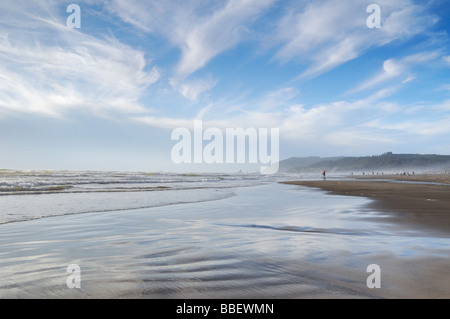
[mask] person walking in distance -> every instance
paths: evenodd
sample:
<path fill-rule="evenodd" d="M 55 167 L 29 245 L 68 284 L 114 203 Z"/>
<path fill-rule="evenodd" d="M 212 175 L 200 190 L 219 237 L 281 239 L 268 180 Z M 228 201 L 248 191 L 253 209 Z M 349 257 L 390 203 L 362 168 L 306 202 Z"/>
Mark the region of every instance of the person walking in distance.
<path fill-rule="evenodd" d="M 326 178 L 326 171 L 324 170 L 322 174 L 323 176 L 323 180 L 327 179 Z"/>

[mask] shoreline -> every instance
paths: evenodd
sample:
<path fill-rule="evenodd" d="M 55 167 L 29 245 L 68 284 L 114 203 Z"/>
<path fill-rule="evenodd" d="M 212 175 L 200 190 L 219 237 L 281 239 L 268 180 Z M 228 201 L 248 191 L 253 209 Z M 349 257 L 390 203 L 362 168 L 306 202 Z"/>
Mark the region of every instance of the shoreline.
<path fill-rule="evenodd" d="M 0 296 L 4 298 L 110 298 L 181 299 L 214 298 L 222 299 L 237 298 L 284 298 L 288 299 L 355 298 L 444 298 L 449 297 L 448 238 L 430 236 L 426 238 L 407 232 L 398 233 L 392 228 L 382 230 L 383 224 L 372 221 L 371 214 L 359 215 L 359 208 L 368 201 L 361 198 L 340 198 L 314 190 L 297 191 L 294 187 L 273 183 L 268 185 L 240 189 L 236 195 L 222 200 L 133 210 L 61 216 L 50 219 L 0 225 L 0 269 Z M 378 264 L 382 270 L 382 289 L 368 289 L 366 281 L 369 275 L 366 270 L 369 264 Z M 70 289 L 67 285 L 67 266 L 76 264 L 81 268 L 81 289 Z"/>
<path fill-rule="evenodd" d="M 393 175 L 375 176 L 357 176 L 355 181 L 338 181 L 334 180 L 306 181 L 294 181 L 280 182 L 285 184 L 302 186 L 321 189 L 335 195 L 365 197 L 373 200 L 369 207 L 392 214 L 391 220 L 403 228 L 407 227 L 413 230 L 418 230 L 439 231 L 450 237 L 450 176 L 446 175 L 421 175 L 407 176 Z M 386 179 L 394 180 L 397 182 L 392 182 L 386 181 Z M 431 184 L 413 183 L 415 182 L 423 182 Z M 397 181 L 404 181 L 409 183 L 402 183 Z"/>
<path fill-rule="evenodd" d="M 446 184 L 450 185 L 450 174 L 415 174 L 403 175 L 399 174 L 371 175 L 359 175 L 349 176 L 352 178 L 360 180 L 390 180 L 408 182 L 414 182 L 433 183 Z"/>

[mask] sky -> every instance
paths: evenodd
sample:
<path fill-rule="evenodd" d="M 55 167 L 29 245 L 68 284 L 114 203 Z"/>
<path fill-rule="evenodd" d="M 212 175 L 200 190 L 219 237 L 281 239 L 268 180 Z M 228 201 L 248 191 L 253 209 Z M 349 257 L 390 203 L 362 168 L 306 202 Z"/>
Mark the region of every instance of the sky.
<path fill-rule="evenodd" d="M 196 164 L 175 164 L 170 155 L 176 142 L 170 137 L 176 128 L 194 129 L 194 120 L 201 120 L 205 128 L 216 128 L 225 132 L 227 128 L 279 128 L 279 158 L 284 159 L 294 156 L 367 156 L 388 152 L 450 155 L 450 3 L 446 0 L 369 0 L 316 1 L 300 0 L 70 0 L 0 0 L 0 168 L 29 169 L 176 171 L 194 171 L 202 168 Z M 368 21 L 375 12 L 366 10 L 373 3 L 380 8 L 380 28 L 369 28 Z M 80 16 L 73 16 L 76 12 L 67 8 L 75 3 L 80 10 Z M 218 163 L 205 169 L 222 170 Z M 80 22 L 79 29 L 67 22 Z"/>

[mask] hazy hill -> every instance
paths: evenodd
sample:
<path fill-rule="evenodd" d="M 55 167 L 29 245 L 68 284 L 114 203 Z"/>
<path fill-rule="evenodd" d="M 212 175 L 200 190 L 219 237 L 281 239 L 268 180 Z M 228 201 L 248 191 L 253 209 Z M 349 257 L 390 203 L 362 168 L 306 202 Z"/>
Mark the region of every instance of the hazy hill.
<path fill-rule="evenodd" d="M 324 170 L 331 172 L 351 172 L 360 173 L 364 171 L 368 172 L 377 171 L 396 172 L 404 170 L 450 170 L 450 156 L 442 155 L 398 154 L 394 154 L 389 152 L 381 155 L 361 157 L 339 157 L 331 158 L 309 157 L 294 157 L 280 162 L 280 172 L 284 173 L 303 172 L 316 172 Z"/>
<path fill-rule="evenodd" d="M 326 161 L 333 161 L 343 158 L 341 157 L 331 157 L 327 158 L 315 157 L 310 156 L 312 157 L 294 157 L 284 160 L 280 162 L 280 169 L 287 171 L 297 170 L 306 168 L 310 166 L 313 167 L 315 164 L 320 163 Z"/>

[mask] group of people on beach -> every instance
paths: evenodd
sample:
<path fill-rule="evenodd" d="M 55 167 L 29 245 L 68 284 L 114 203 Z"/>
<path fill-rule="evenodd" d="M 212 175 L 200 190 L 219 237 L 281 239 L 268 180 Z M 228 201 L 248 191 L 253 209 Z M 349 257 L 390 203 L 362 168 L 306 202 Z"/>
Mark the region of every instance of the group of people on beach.
<path fill-rule="evenodd" d="M 395 174 L 398 175 L 406 175 L 408 176 L 415 175 L 415 173 L 414 171 L 410 173 L 411 172 L 407 172 L 403 171 L 400 173 Z M 372 172 L 372 175 L 384 175 L 384 172 Z M 326 171 L 324 170 L 322 174 L 324 181 L 326 178 Z M 362 172 L 362 175 L 365 176 L 367 172 Z M 354 175 L 353 172 L 351 173 L 352 177 Z M 366 175 L 370 175 L 370 173 L 369 173 Z M 446 172 L 447 174 L 450 172 Z"/>
<path fill-rule="evenodd" d="M 379 173 L 381 172 L 376 172 L 376 175 L 381 175 L 379 174 L 384 175 L 384 172 Z M 366 173 L 364 171 L 362 174 L 363 176 L 366 175 Z M 375 172 L 372 172 L 372 175 L 375 175 Z M 368 175 L 370 175 L 370 173 L 367 174 Z"/>
<path fill-rule="evenodd" d="M 414 170 L 410 175 L 410 172 L 408 172 L 402 171 L 400 174 L 400 175 L 404 175 L 405 177 L 405 175 L 410 176 L 411 175 L 415 175 L 415 174 Z"/>

